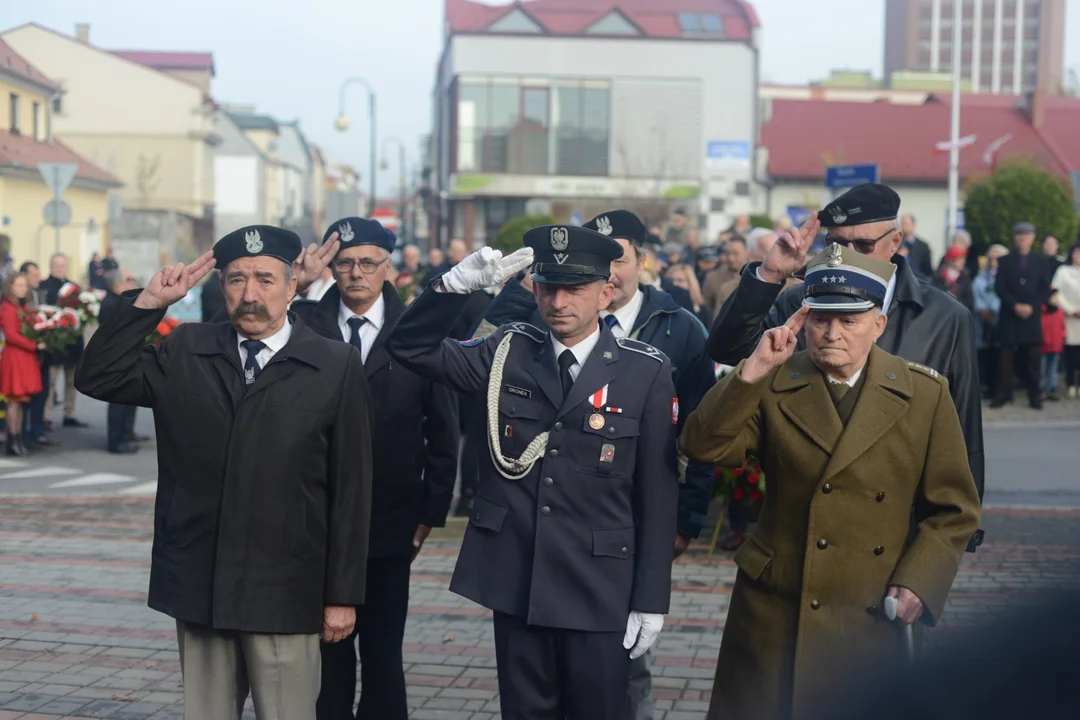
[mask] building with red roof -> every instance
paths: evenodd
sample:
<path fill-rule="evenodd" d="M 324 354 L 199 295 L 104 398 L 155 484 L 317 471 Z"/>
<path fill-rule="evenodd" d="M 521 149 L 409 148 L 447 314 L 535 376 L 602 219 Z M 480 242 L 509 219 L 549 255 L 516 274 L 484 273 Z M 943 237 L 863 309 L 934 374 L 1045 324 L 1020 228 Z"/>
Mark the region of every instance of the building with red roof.
<path fill-rule="evenodd" d="M 929 95 L 923 104 L 879 102 L 839 102 L 824 100 L 772 100 L 765 103 L 766 113 L 761 132 L 764 177 L 770 214 L 777 215 L 790 205 L 817 210 L 825 198 L 824 180 L 826 168 L 833 165 L 878 164 L 881 181 L 895 187 L 902 197 L 902 211 L 916 214 L 921 234 L 940 255 L 945 247 L 949 153 L 938 146 L 949 141 L 951 122 L 951 95 Z M 960 137 L 970 141 L 960 152 L 960 186 L 992 172 L 996 164 L 1010 158 L 1022 158 L 1033 161 L 1076 186 L 1080 181 L 1080 99 L 1031 93 L 1023 96 L 973 94 L 961 96 Z"/>
<path fill-rule="evenodd" d="M 469 0 L 445 0 L 444 47 L 437 70 L 430 166 L 432 228 L 441 245 L 458 236 L 477 244 L 488 241 L 508 219 L 541 208 L 565 223 L 578 215 L 583 221 L 616 205 L 631 207 L 646 217 L 665 218 L 677 206 L 702 217 L 712 233 L 730 224 L 732 215 L 752 209 L 751 165 L 757 128 L 758 17 L 746 0 L 535 0 L 495 6 Z"/>

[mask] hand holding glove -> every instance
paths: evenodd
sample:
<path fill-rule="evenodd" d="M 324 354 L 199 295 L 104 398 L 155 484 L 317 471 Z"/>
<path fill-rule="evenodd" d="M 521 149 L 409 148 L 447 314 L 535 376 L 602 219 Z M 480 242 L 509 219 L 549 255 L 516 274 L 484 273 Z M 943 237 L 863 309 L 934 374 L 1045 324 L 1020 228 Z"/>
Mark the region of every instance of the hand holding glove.
<path fill-rule="evenodd" d="M 444 291 L 459 294 L 466 294 L 498 285 L 507 279 L 533 264 L 533 249 L 528 247 L 520 249 L 504 258 L 501 252 L 488 247 L 484 247 L 468 256 L 440 278 Z"/>
<path fill-rule="evenodd" d="M 643 655 L 654 645 L 663 626 L 664 616 L 660 614 L 642 613 L 635 611 L 630 612 L 623 644 L 625 649 L 630 650 L 630 658 L 635 659 Z"/>

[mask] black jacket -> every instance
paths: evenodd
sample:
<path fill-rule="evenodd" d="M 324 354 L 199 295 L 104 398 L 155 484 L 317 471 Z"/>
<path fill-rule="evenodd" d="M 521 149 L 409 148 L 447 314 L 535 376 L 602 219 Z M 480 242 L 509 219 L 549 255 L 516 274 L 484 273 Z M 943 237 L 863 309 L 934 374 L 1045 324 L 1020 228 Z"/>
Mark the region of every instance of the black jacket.
<path fill-rule="evenodd" d="M 1042 344 L 1041 305 L 1049 299 L 1052 279 L 1049 258 L 1033 252 L 1029 253 L 1024 268 L 1019 267 L 1021 256 L 1014 252 L 1000 258 L 994 285 L 1001 302 L 998 325 L 998 337 L 1002 346 L 1025 345 L 1037 345 Z M 1029 304 L 1034 313 L 1027 319 L 1021 319 L 1015 312 L 1015 304 Z"/>
<path fill-rule="evenodd" d="M 664 353 L 671 362 L 679 409 L 679 428 L 716 381 L 715 367 L 707 352 L 706 341 L 707 331 L 692 313 L 681 307 L 672 296 L 651 286 L 641 285 L 644 301 L 628 337 L 648 344 Z M 684 483 L 679 486 L 678 532 L 689 538 L 697 538 L 707 518 L 715 480 L 714 467 L 692 461 L 687 464 Z M 495 327 L 515 321 L 526 322 L 546 330 L 533 296 L 514 281 L 507 284 L 490 306 L 486 319 Z"/>
<path fill-rule="evenodd" d="M 117 312 L 107 315 L 89 343 L 75 381 L 79 391 L 102 401 L 153 408 L 157 433 L 158 479 L 148 606 L 180 620 L 220 629 L 259 633 L 318 633 L 322 630 L 324 605 L 362 605 L 364 600 L 371 487 L 370 399 L 359 354 L 352 346 L 325 340 L 294 316 L 289 342 L 269 361 L 253 385 L 245 390 L 237 334 L 230 324 L 182 323 L 158 348 L 144 342 L 166 313 L 133 307 L 134 291 Z"/>
<path fill-rule="evenodd" d="M 489 454 L 481 467 L 478 491 L 450 588 L 485 607 L 523 619 L 530 625 L 594 632 L 624 632 L 630 610 L 666 614 L 669 608 L 677 494 L 672 372 L 667 358 L 643 343 L 616 338 L 605 328 L 567 396 L 563 397 L 552 341 L 545 331 L 521 322 L 502 327 L 485 340 L 453 341 L 445 335 L 467 302 L 467 296 L 428 290 L 406 310 L 386 342 L 389 352 L 408 367 L 468 394 L 487 392 L 498 346 L 508 336 L 510 344 L 496 389 L 498 404 L 494 420 L 500 454 L 517 459 L 540 433 L 549 433 L 545 452 L 521 479 L 509 480 L 497 471 Z M 595 411 L 592 401 L 601 389 L 607 390 L 601 413 Z"/>
<path fill-rule="evenodd" d="M 418 524 L 434 527 L 445 527 L 456 479 L 459 442 L 456 395 L 448 387 L 421 376 L 392 360 L 385 347 L 386 340 L 405 307 L 393 285 L 385 282 L 382 293 L 385 305 L 384 323 L 368 355 L 365 371 L 374 411 L 372 512 L 369 557 L 410 555 L 412 551 L 412 537 Z M 337 341 L 347 341 L 338 325 L 340 290 L 334 285 L 318 302 L 302 300 L 293 303 L 291 310 L 321 336 Z"/>
<path fill-rule="evenodd" d="M 907 260 L 918 279 L 929 282 L 933 278 L 934 271 L 931 256 L 931 251 L 929 245 L 922 239 L 915 237 L 912 242 Z"/>
<path fill-rule="evenodd" d="M 897 254 L 892 260 L 897 266 L 897 282 L 886 329 L 877 344 L 883 349 L 908 361 L 926 365 L 945 376 L 962 425 L 970 467 L 981 499 L 983 494 L 984 464 L 981 393 L 977 370 L 972 314 L 951 296 L 917 279 L 907 261 Z M 744 268 L 738 287 L 727 300 L 718 315 L 709 337 L 710 354 L 717 362 L 734 365 L 751 355 L 765 330 L 781 325 L 801 307 L 806 287 L 801 284 L 781 293 L 783 285 L 766 283 L 757 279 L 756 272 L 761 263 L 752 263 Z M 805 334 L 801 333 L 797 349 L 805 349 Z"/>
<path fill-rule="evenodd" d="M 58 366 L 63 366 L 77 363 L 83 354 L 85 342 L 81 335 L 77 340 L 60 352 L 50 352 L 46 353 L 49 365 Z M 58 300 L 59 291 L 68 280 L 54 277 L 50 275 L 39 283 L 39 291 L 44 293 L 44 303 L 55 306 Z"/>

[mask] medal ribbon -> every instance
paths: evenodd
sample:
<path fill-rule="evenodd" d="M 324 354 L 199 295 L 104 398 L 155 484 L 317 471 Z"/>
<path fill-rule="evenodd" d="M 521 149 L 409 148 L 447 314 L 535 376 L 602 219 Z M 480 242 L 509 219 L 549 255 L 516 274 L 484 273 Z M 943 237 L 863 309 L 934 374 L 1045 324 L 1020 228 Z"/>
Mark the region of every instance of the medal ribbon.
<path fill-rule="evenodd" d="M 606 385 L 591 396 L 591 403 L 596 410 L 600 411 L 602 407 L 606 404 L 608 395 L 608 385 Z"/>

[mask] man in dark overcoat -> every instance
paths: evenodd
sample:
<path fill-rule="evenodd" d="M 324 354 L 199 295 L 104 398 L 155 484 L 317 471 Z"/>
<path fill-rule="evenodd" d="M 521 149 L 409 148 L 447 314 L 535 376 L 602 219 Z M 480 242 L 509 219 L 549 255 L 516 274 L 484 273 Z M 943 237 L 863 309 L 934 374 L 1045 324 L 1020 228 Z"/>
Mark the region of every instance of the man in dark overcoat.
<path fill-rule="evenodd" d="M 712 327 L 708 344 L 714 361 L 733 366 L 750 355 L 765 331 L 784 324 L 800 307 L 808 289 L 803 284 L 785 290 L 785 282 L 802 268 L 820 229 L 826 229 L 829 243 L 838 243 L 879 260 L 895 264 L 898 269 L 891 280 L 883 312 L 890 319 L 877 344 L 887 352 L 934 369 L 949 381 L 949 389 L 961 421 L 969 463 L 981 498 L 983 491 L 984 463 L 981 393 L 971 312 L 946 293 L 917 278 L 907 258 L 897 253 L 903 236 L 897 220 L 901 197 L 892 189 L 882 184 L 866 184 L 850 189 L 808 220 L 802 228 L 790 228 L 775 244 L 762 263 L 749 263 L 742 271 L 738 287 L 726 301 Z M 982 537 L 981 531 L 973 538 L 968 550 L 974 552 Z M 801 333 L 798 347 L 805 348 L 805 338 Z"/>
<path fill-rule="evenodd" d="M 77 366 L 82 356 L 84 348 L 84 339 L 80 336 L 64 350 L 55 350 L 47 353 L 49 383 L 47 387 L 54 388 L 53 393 L 57 392 L 57 378 L 62 371 L 64 376 L 63 401 L 63 426 L 68 427 L 84 428 L 88 425 L 74 417 L 76 398 L 74 379 Z M 44 293 L 44 302 L 50 305 L 56 305 L 62 288 L 71 281 L 67 279 L 68 261 L 66 255 L 58 252 L 50 257 L 50 275 L 41 282 L 39 287 Z M 51 430 L 54 404 L 51 398 L 46 398 L 43 414 L 46 429 Z"/>
<path fill-rule="evenodd" d="M 103 322 L 89 343 L 77 378 L 78 389 L 97 400 L 152 407 L 156 418 L 159 472 L 148 605 L 176 619 L 187 720 L 237 717 L 250 690 L 258 719 L 314 720 L 320 680 L 320 634 L 327 643 L 343 640 L 352 632 L 356 607 L 364 602 L 371 485 L 371 406 L 360 353 L 352 346 L 321 337 L 287 309 L 298 285 L 293 262 L 303 271 L 299 236 L 279 228 L 250 225 L 226 236 L 190 266 L 176 265 L 160 270 L 141 292 L 127 293 L 125 304 Z M 157 348 L 144 342 L 168 309 L 216 266 L 220 272 L 231 322 L 182 324 Z"/>
<path fill-rule="evenodd" d="M 506 257 L 486 247 L 455 266 L 407 309 L 387 342 L 392 355 L 418 372 L 486 398 L 488 456 L 482 467 L 479 488 L 450 589 L 493 611 L 502 716 L 508 720 L 561 717 L 571 720 L 625 720 L 630 662 L 654 644 L 669 605 L 678 487 L 674 439 L 679 410 L 669 360 L 655 348 L 629 338 L 616 338 L 598 314 L 611 301 L 610 264 L 623 250 L 613 239 L 581 227 L 544 226 L 525 234 L 526 247 Z M 521 321 L 503 326 L 486 338 L 457 342 L 444 337 L 472 291 L 496 285 L 529 265 L 547 331 Z"/>
<path fill-rule="evenodd" d="M 132 437 L 137 406 L 127 404 L 109 403 L 107 411 L 106 447 L 108 452 L 116 454 L 130 454 L 138 451 L 138 447 Z M 119 312 L 125 303 L 121 295 L 135 288 L 134 279 L 130 272 L 117 269 L 105 270 L 102 279 L 106 294 L 100 303 L 99 323 L 105 321 L 114 313 Z"/>
<path fill-rule="evenodd" d="M 379 719 L 406 720 L 408 714 L 402 648 L 408 609 L 410 566 L 433 527 L 445 526 L 456 478 L 458 449 L 457 395 L 448 387 L 413 372 L 391 358 L 386 349 L 386 338 L 406 307 L 388 277 L 396 236 L 376 221 L 351 216 L 334 223 L 325 233 L 324 244 L 337 234 L 341 247 L 330 265 L 336 283 L 317 301 L 296 300 L 290 309 L 321 336 L 353 345 L 361 354 L 374 411 L 372 512 L 367 568 L 366 604 L 357 608 L 356 630 L 343 642 L 322 645 L 322 683 L 317 710 L 319 720 Z M 362 692 L 355 716 L 357 642 L 359 647 Z"/>
<path fill-rule="evenodd" d="M 1041 346 L 1042 342 L 1041 307 L 1049 299 L 1052 276 L 1049 260 L 1045 255 L 1031 252 L 1037 230 L 1032 223 L 1022 222 L 1014 226 L 1014 250 L 999 260 L 994 286 L 1001 303 L 998 324 L 998 337 L 1001 344 L 993 407 L 997 408 L 1012 400 L 1015 383 L 1015 371 L 1018 364 L 1027 389 L 1030 406 L 1035 409 L 1042 409 L 1041 379 Z"/>

